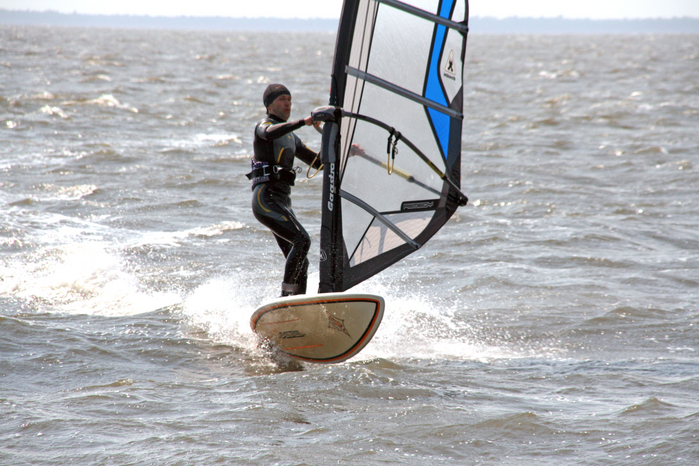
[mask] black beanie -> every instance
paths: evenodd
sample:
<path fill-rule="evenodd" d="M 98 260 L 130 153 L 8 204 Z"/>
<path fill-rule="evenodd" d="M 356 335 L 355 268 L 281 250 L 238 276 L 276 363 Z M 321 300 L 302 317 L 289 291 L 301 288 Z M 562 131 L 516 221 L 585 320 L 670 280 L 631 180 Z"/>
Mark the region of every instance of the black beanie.
<path fill-rule="evenodd" d="M 266 109 L 280 96 L 285 95 L 291 95 L 288 89 L 284 85 L 280 84 L 270 84 L 266 89 L 263 95 L 263 102 Z"/>

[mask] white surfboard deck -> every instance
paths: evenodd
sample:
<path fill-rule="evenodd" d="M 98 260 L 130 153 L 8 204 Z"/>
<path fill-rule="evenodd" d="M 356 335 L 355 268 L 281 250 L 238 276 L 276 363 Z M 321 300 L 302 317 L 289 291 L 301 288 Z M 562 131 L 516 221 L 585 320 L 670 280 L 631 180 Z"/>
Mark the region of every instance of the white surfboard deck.
<path fill-rule="evenodd" d="M 368 294 L 348 293 L 344 292 L 294 296 L 281 298 L 265 303 L 252 314 L 250 322 L 252 330 L 263 340 L 271 344 L 278 350 L 295 359 L 317 363 L 338 363 L 353 357 L 367 345 L 375 333 L 382 319 L 385 303 L 381 296 Z"/>

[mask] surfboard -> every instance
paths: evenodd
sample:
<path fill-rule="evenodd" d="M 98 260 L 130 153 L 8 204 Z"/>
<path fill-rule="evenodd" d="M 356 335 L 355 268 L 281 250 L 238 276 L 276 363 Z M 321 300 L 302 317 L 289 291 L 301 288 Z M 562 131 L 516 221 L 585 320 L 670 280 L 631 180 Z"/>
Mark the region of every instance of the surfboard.
<path fill-rule="evenodd" d="M 358 353 L 375 333 L 384 310 L 384 300 L 378 296 L 349 294 L 348 290 L 379 273 L 420 248 L 443 227 L 458 208 L 466 205 L 468 198 L 461 190 L 461 155 L 464 93 L 463 73 L 468 27 L 469 8 L 467 0 L 344 0 L 339 23 L 331 75 L 329 106 L 316 108 L 312 113 L 314 122 L 323 122 L 321 155 L 323 164 L 318 295 L 295 297 L 266 303 L 252 315 L 253 331 L 291 357 L 314 362 L 341 362 Z"/>
<path fill-rule="evenodd" d="M 275 349 L 293 358 L 308 362 L 323 363 L 338 363 L 353 357 L 367 345 L 375 333 L 383 317 L 385 302 L 381 296 L 368 294 L 346 293 L 327 293 L 314 295 L 303 295 L 281 298 L 266 303 L 254 312 L 250 320 L 251 329 L 265 342 L 272 345 Z"/>

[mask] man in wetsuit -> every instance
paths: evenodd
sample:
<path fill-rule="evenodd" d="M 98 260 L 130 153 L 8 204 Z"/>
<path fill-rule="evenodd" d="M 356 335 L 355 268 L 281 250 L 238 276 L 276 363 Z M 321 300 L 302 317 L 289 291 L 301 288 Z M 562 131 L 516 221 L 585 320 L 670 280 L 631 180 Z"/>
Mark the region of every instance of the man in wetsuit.
<path fill-rule="evenodd" d="M 296 177 L 296 173 L 293 167 L 295 156 L 318 170 L 322 166 L 317 153 L 307 148 L 293 132 L 305 125 L 309 126 L 314 124 L 311 116 L 301 120 L 289 121 L 291 109 L 291 96 L 289 90 L 281 84 L 270 84 L 264 92 L 263 101 L 268 114 L 256 125 L 253 146 L 252 172 L 247 175 L 253 182 L 252 210 L 256 218 L 273 232 L 276 240 L 286 259 L 286 263 L 281 295 L 286 296 L 306 293 L 308 267 L 309 263 L 307 257 L 311 242 L 309 235 L 297 219 L 291 207 L 290 193 Z"/>

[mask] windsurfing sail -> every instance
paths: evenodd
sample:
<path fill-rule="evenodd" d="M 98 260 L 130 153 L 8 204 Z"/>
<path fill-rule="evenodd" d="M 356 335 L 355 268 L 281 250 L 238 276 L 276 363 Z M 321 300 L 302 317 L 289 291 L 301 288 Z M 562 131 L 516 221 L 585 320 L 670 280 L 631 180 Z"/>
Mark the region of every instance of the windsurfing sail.
<path fill-rule="evenodd" d="M 319 293 L 344 291 L 372 276 L 421 247 L 446 223 L 459 205 L 465 205 L 467 200 L 460 187 L 461 143 L 463 112 L 463 66 L 468 28 L 468 0 L 345 0 L 339 24 L 332 75 L 330 105 L 313 116 L 325 122 L 322 146 L 324 169 Z"/>

